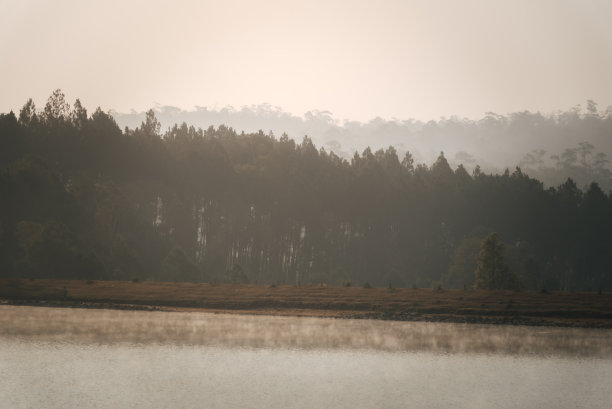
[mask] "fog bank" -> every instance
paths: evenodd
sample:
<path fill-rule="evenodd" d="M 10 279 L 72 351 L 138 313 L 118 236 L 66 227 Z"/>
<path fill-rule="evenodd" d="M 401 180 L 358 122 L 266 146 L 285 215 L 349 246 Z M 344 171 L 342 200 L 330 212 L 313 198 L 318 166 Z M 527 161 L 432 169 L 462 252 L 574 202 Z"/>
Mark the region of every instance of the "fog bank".
<path fill-rule="evenodd" d="M 302 116 L 297 116 L 267 104 L 245 106 L 238 109 L 230 106 L 218 109 L 197 106 L 194 110 L 183 110 L 176 107 L 159 105 L 153 109 L 162 126 L 162 130 L 184 122 L 197 128 L 225 125 L 238 131 L 271 133 L 278 137 L 284 133 L 299 142 L 307 134 L 317 146 L 347 159 L 369 147 L 374 151 L 394 146 L 401 155 L 406 151 L 411 151 L 416 163 L 432 164 L 442 151 L 453 167 L 462 164 L 470 171 L 478 164 L 485 172 L 499 172 L 519 166 L 531 175 L 542 180 L 548 185 L 556 186 L 571 176 L 580 187 L 594 180 L 611 189 L 608 157 L 612 156 L 612 107 L 601 109 L 596 102 L 589 100 L 583 106 L 577 105 L 570 109 L 546 114 L 526 111 L 502 115 L 490 112 L 480 119 L 452 117 L 428 121 L 374 118 L 368 122 L 341 120 L 328 111 L 308 111 Z M 129 113 L 111 112 L 120 127 L 136 128 L 145 120 L 145 113 L 133 111 Z"/>

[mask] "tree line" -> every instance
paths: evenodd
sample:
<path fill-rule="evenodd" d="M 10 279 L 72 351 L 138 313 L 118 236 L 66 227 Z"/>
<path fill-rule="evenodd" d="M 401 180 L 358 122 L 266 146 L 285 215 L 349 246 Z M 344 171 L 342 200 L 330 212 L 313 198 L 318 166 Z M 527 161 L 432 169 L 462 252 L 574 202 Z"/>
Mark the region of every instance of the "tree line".
<path fill-rule="evenodd" d="M 594 101 L 588 100 L 584 106 L 578 105 L 568 110 L 546 113 L 523 111 L 504 115 L 488 112 L 480 119 L 459 118 L 455 116 L 428 121 L 375 118 L 367 122 L 341 121 L 326 111 L 308 111 L 301 117 L 290 114 L 268 104 L 238 108 L 226 107 L 218 110 L 201 107 L 188 111 L 169 106 L 156 106 L 155 114 L 164 127 L 183 122 L 205 128 L 212 124 L 216 126 L 224 124 L 252 133 L 259 129 L 272 130 L 280 135 L 284 131 L 291 135 L 308 135 L 316 145 L 331 149 L 340 157 L 350 160 L 353 151 L 361 152 L 369 145 L 376 151 L 379 147 L 395 146 L 402 156 L 408 148 L 416 161 L 430 163 L 436 159 L 437 153 L 443 149 L 452 168 L 461 163 L 471 172 L 477 163 L 487 172 L 500 173 L 507 167 L 513 168 L 517 164 L 527 173 L 543 182 L 547 186 L 557 186 L 570 177 L 582 188 L 595 181 L 606 191 L 612 190 L 612 178 L 608 158 L 612 153 L 612 107 L 602 108 Z M 120 124 L 136 128 L 145 117 L 145 112 L 133 112 L 127 114 L 113 113 L 115 120 Z"/>
<path fill-rule="evenodd" d="M 29 99 L 18 114 L 0 114 L 0 275 L 7 277 L 43 277 L 89 279 L 133 279 L 144 280 L 310 284 L 368 283 L 376 286 L 471 287 L 487 277 L 475 273 L 479 268 L 478 254 L 492 231 L 504 249 L 505 280 L 516 288 L 579 291 L 612 288 L 612 198 L 595 183 L 582 190 L 570 177 L 560 186 L 548 188 L 518 168 L 499 174 L 486 174 L 478 166 L 470 173 L 462 164 L 453 169 L 442 152 L 433 164 L 416 163 L 409 151 L 400 158 L 394 146 L 384 150 L 356 152 L 350 161 L 315 146 L 307 136 L 298 143 L 285 134 L 279 137 L 270 132 L 240 133 L 225 126 L 201 129 L 182 123 L 163 131 L 152 110 L 139 127 L 120 129 L 111 115 L 98 109 L 90 115 L 78 100 L 71 107 L 57 89 L 41 111 Z"/>

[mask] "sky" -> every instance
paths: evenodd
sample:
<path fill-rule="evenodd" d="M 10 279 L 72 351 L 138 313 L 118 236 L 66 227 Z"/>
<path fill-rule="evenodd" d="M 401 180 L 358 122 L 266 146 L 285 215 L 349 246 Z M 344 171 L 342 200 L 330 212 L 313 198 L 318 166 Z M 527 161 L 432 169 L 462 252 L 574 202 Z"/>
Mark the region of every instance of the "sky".
<path fill-rule="evenodd" d="M 394 0 L 225 1 L 27 0 L 14 1 L 0 0 L 0 112 L 18 111 L 29 97 L 41 108 L 53 90 L 60 87 L 71 103 L 77 98 L 90 110 L 96 107 L 120 112 L 143 111 L 158 104 L 190 109 L 202 105 L 210 109 L 267 103 L 299 116 L 310 110 L 331 111 L 336 118 L 364 121 L 377 117 L 427 120 L 454 115 L 477 119 L 489 111 L 501 114 L 526 110 L 548 113 L 568 109 L 591 98 L 605 109 L 612 101 L 612 0 L 484 0 L 438 1 Z"/>

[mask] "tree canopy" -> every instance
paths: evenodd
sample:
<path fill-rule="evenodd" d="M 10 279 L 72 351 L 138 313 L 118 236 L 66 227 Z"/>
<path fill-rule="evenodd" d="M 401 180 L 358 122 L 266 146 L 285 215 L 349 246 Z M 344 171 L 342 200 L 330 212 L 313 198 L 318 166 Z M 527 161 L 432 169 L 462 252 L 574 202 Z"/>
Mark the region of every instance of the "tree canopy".
<path fill-rule="evenodd" d="M 507 270 L 526 287 L 571 290 L 612 289 L 612 198 L 595 182 L 582 189 L 570 178 L 558 187 L 548 188 L 518 168 L 499 174 L 487 174 L 478 167 L 471 174 L 462 166 L 452 167 L 442 152 L 433 164 L 416 163 L 410 152 L 400 156 L 395 148 L 355 152 L 351 162 L 316 146 L 308 136 L 298 142 L 286 135 L 259 132 L 246 134 L 225 126 L 197 129 L 184 123 L 162 130 L 152 110 L 138 128 L 121 130 L 111 115 L 98 109 L 89 115 L 78 100 L 70 107 L 59 90 L 52 95 L 42 112 L 29 99 L 19 114 L 0 114 L 0 275 L 7 277 L 47 277 L 214 281 L 247 281 L 255 283 L 368 283 L 381 286 L 429 286 L 438 281 L 447 286 L 471 285 L 465 272 L 478 256 L 478 243 L 494 230 L 499 233 L 492 249 L 500 249 L 503 237 Z M 488 268 L 483 258 L 483 274 Z"/>

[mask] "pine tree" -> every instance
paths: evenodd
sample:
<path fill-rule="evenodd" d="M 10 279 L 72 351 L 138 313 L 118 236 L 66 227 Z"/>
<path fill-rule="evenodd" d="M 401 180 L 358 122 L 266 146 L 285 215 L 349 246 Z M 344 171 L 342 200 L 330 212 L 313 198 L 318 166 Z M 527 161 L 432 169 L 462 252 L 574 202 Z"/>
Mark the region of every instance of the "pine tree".
<path fill-rule="evenodd" d="M 508 268 L 505 261 L 505 251 L 504 246 L 496 232 L 492 232 L 481 242 L 481 249 L 478 258 L 478 264 L 475 273 L 476 282 L 475 283 L 475 288 L 480 289 L 512 289 L 516 290 L 520 289 L 520 282 L 514 273 L 509 272 Z"/>

